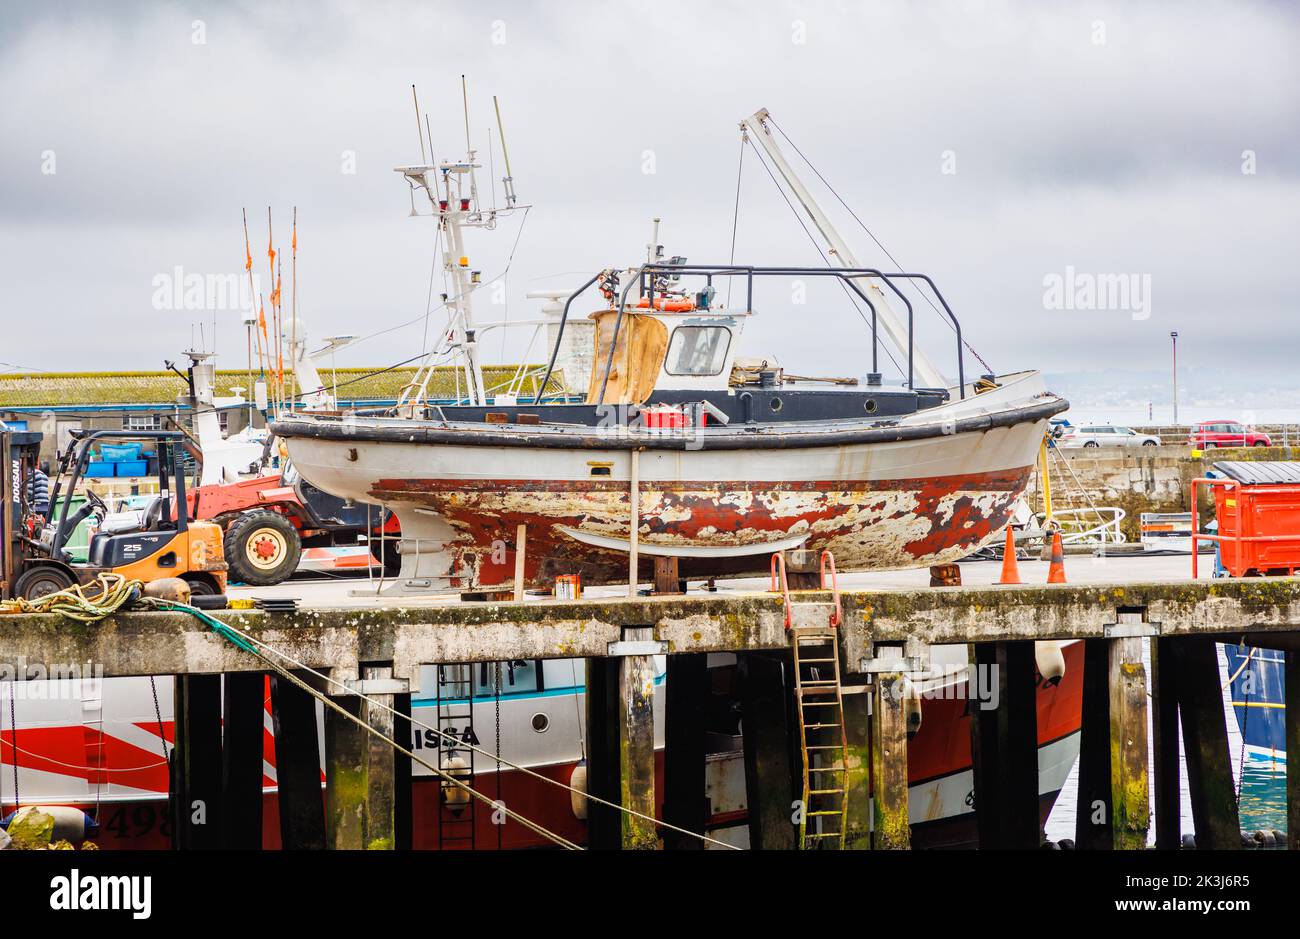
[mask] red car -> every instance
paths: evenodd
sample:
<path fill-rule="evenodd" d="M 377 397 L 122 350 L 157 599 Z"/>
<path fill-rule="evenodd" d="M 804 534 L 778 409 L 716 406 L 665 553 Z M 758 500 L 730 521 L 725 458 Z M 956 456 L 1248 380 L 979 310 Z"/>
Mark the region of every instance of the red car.
<path fill-rule="evenodd" d="M 1193 426 L 1190 435 L 1190 442 L 1193 448 L 1200 449 L 1253 446 L 1272 447 L 1271 438 L 1266 434 L 1252 430 L 1235 421 L 1204 421 Z"/>

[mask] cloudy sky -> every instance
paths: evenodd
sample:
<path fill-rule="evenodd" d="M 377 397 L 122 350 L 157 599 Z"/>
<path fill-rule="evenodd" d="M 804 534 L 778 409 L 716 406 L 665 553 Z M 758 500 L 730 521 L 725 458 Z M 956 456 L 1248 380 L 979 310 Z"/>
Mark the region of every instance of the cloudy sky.
<path fill-rule="evenodd" d="M 502 305 L 481 297 L 480 317 L 524 317 L 536 309 L 527 291 L 576 285 L 593 269 L 638 263 L 657 215 L 668 252 L 706 263 L 730 256 L 741 119 L 763 106 L 902 265 L 934 275 L 975 347 L 996 370 L 1164 369 L 1171 328 L 1179 331 L 1185 383 L 1194 387 L 1197 369 L 1228 366 L 1252 381 L 1267 369 L 1293 369 L 1300 335 L 1295 267 L 1300 234 L 1300 14 L 1285 4 L 654 2 L 498 3 L 133 3 L 0 5 L 0 369 L 153 369 L 201 338 L 228 368 L 244 364 L 244 336 L 237 311 L 159 310 L 156 277 L 243 271 L 242 208 L 250 209 L 255 259 L 264 265 L 266 206 L 273 207 L 278 247 L 287 248 L 290 213 L 299 208 L 299 293 L 303 319 L 315 336 L 380 333 L 340 355 L 338 364 L 387 365 L 420 351 L 433 241 L 431 220 L 410 217 L 407 187 L 391 167 L 420 160 L 409 86 L 416 83 L 440 158 L 464 154 L 460 75 L 468 75 L 471 133 L 486 163 L 492 94 L 500 97 L 518 196 L 535 208 L 491 234 L 471 233 L 470 257 L 489 279 L 501 273 L 518 236 Z M 812 289 L 802 306 L 781 283 L 760 295 L 746 347 L 804 373 L 861 374 L 868 364 L 861 322 L 837 292 Z M 815 265 L 820 257 L 751 149 L 745 156 L 736 243 L 738 262 Z M 1061 302 L 1050 286 L 1129 274 L 1137 291 L 1117 310 L 1102 301 Z M 890 263 L 806 166 L 801 169 L 864 264 Z M 924 336 L 947 368 L 952 336 L 929 315 Z M 487 356 L 519 356 L 513 343 Z"/>

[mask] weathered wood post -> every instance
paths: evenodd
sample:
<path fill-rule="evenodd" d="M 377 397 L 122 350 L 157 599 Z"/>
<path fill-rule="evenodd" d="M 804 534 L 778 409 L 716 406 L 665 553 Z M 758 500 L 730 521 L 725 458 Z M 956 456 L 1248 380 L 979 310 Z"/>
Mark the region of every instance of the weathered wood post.
<path fill-rule="evenodd" d="M 174 682 L 174 739 L 172 775 L 172 844 L 179 849 L 216 849 L 222 844 L 221 792 L 222 748 L 221 707 L 221 675 L 175 675 Z"/>
<path fill-rule="evenodd" d="M 1218 664 L 1218 654 L 1213 637 L 1189 636 L 1175 639 L 1180 714 L 1188 773 L 1189 792 L 1198 849 L 1239 849 L 1241 845 L 1239 816 L 1228 743 Z"/>
<path fill-rule="evenodd" d="M 675 557 L 668 557 L 656 556 L 654 560 L 654 595 L 677 595 L 685 593 L 685 582 L 679 575 L 679 559 Z"/>
<path fill-rule="evenodd" d="M 709 694 L 709 678 L 706 653 L 670 655 L 667 660 L 666 685 L 664 779 L 664 821 L 693 832 L 704 833 L 708 815 L 708 800 L 705 789 L 706 711 Z M 666 829 L 663 836 L 665 849 L 703 849 L 703 841 Z"/>
<path fill-rule="evenodd" d="M 325 760 L 325 818 L 328 847 L 338 850 L 362 850 L 365 846 L 365 824 L 366 782 L 365 775 L 366 731 L 354 721 L 348 719 L 331 708 L 325 708 L 323 720 Z M 333 697 L 335 701 L 350 714 L 360 718 L 360 701 L 355 695 Z"/>
<path fill-rule="evenodd" d="M 871 755 L 871 738 L 870 687 L 844 687 L 842 691 L 843 715 L 845 726 L 847 764 L 845 777 L 847 805 L 845 824 L 845 850 L 869 850 L 871 845 L 872 803 L 870 789 Z"/>
<path fill-rule="evenodd" d="M 797 825 L 793 822 L 794 804 L 801 789 L 801 781 L 796 778 L 799 771 L 793 766 L 790 715 L 792 694 L 784 682 L 791 669 L 789 653 L 740 652 L 737 656 L 741 703 L 741 721 L 750 843 L 752 850 L 793 849 L 797 847 Z"/>
<path fill-rule="evenodd" d="M 620 799 L 618 714 L 619 660 L 614 658 L 591 658 L 586 661 L 585 699 L 586 721 L 587 792 L 591 795 L 618 805 Z M 606 806 L 589 801 L 586 806 L 587 822 L 587 847 L 596 850 L 616 850 L 621 842 L 621 828 L 620 813 Z"/>
<path fill-rule="evenodd" d="M 1037 712 L 1034 645 L 1032 641 L 973 643 L 967 693 L 970 722 L 975 807 L 980 848 L 1036 849 L 1042 840 L 1038 786 Z M 992 707 L 985 707 L 986 694 Z"/>
<path fill-rule="evenodd" d="M 872 847 L 877 850 L 910 849 L 907 756 L 906 714 L 904 696 L 904 675 L 900 672 L 881 672 L 873 675 L 871 690 L 871 774 L 873 782 L 873 818 Z"/>
<path fill-rule="evenodd" d="M 328 707 L 325 712 L 326 782 L 326 814 L 329 843 L 335 849 L 393 850 L 398 843 L 395 751 L 388 742 Z M 395 696 L 409 692 L 406 681 L 393 679 L 391 665 L 369 665 L 361 667 L 361 678 L 355 685 L 355 694 L 335 696 L 335 700 L 367 725 L 390 739 L 394 739 L 395 716 L 391 710 Z"/>
<path fill-rule="evenodd" d="M 231 849 L 257 850 L 262 847 L 265 708 L 266 675 L 259 672 L 237 672 L 224 675 L 223 714 L 223 739 L 221 777 L 222 799 L 222 846 Z"/>
<path fill-rule="evenodd" d="M 654 701 L 655 670 L 654 657 L 661 645 L 653 640 L 653 627 L 623 627 L 623 639 L 611 651 L 621 658 L 619 681 L 620 718 L 619 722 L 620 804 L 653 820 L 656 811 L 655 792 Z M 624 849 L 640 850 L 660 848 L 657 827 L 652 821 L 623 812 L 621 827 L 621 842 Z"/>
<path fill-rule="evenodd" d="M 276 676 L 271 678 L 271 695 L 276 764 L 279 816 L 282 847 L 287 850 L 322 849 L 326 846 L 315 699 L 305 691 L 283 678 Z"/>
<path fill-rule="evenodd" d="M 1150 823 L 1149 788 L 1147 765 L 1147 720 L 1146 677 L 1139 634 L 1151 631 L 1145 624 L 1123 623 L 1109 628 L 1113 638 L 1086 639 L 1078 805 L 1076 811 L 1076 843 L 1079 848 L 1139 850 L 1145 848 Z"/>

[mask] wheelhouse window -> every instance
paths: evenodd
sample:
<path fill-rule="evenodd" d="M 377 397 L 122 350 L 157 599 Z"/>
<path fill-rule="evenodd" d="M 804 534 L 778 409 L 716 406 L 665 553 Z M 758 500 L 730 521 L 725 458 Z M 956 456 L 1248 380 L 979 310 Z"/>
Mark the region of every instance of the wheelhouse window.
<path fill-rule="evenodd" d="M 696 376 L 710 376 L 719 374 L 724 367 L 731 339 L 731 332 L 728 328 L 719 326 L 679 326 L 673 330 L 666 358 L 665 370 L 671 375 Z"/>

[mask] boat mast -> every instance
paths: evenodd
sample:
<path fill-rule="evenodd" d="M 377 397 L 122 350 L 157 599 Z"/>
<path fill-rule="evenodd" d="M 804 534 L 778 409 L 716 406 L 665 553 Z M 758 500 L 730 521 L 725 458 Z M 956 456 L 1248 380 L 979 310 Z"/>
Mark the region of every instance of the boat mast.
<path fill-rule="evenodd" d="M 850 248 L 786 160 L 766 123 L 769 113 L 766 109 L 761 109 L 742 121 L 742 127 L 765 151 L 791 191 L 827 242 L 831 253 L 842 267 L 861 268 L 867 266 L 860 263 Z M 869 297 L 876 310 L 877 319 L 897 350 L 906 358 L 912 341 L 907 324 L 891 306 L 877 278 L 863 277 Z M 923 387 L 946 388 L 949 384 L 940 371 L 921 349 L 914 347 L 912 353 L 916 382 Z"/>
<path fill-rule="evenodd" d="M 503 184 L 506 188 L 507 204 L 503 209 L 482 210 L 476 182 L 477 152 L 471 143 L 466 88 L 462 75 L 463 106 L 467 151 L 465 160 L 439 161 L 433 153 L 431 137 L 428 162 L 415 166 L 400 166 L 395 169 L 404 175 L 411 186 L 425 191 L 444 236 L 443 267 L 451 285 L 451 293 L 443 299 L 449 310 L 451 327 L 451 348 L 460 353 L 469 403 L 477 405 L 488 403 L 479 355 L 472 299 L 473 291 L 481 285 L 481 271 L 471 269 L 463 232 L 466 227 L 494 230 L 499 217 L 529 206 L 517 205 L 508 163 Z M 431 361 L 424 365 L 404 391 L 398 403 L 399 410 L 419 404 L 434 365 Z M 501 128 L 499 106 L 497 109 L 498 128 Z M 421 148 L 424 153 L 424 139 L 421 135 Z M 418 214 L 412 202 L 412 214 Z"/>

